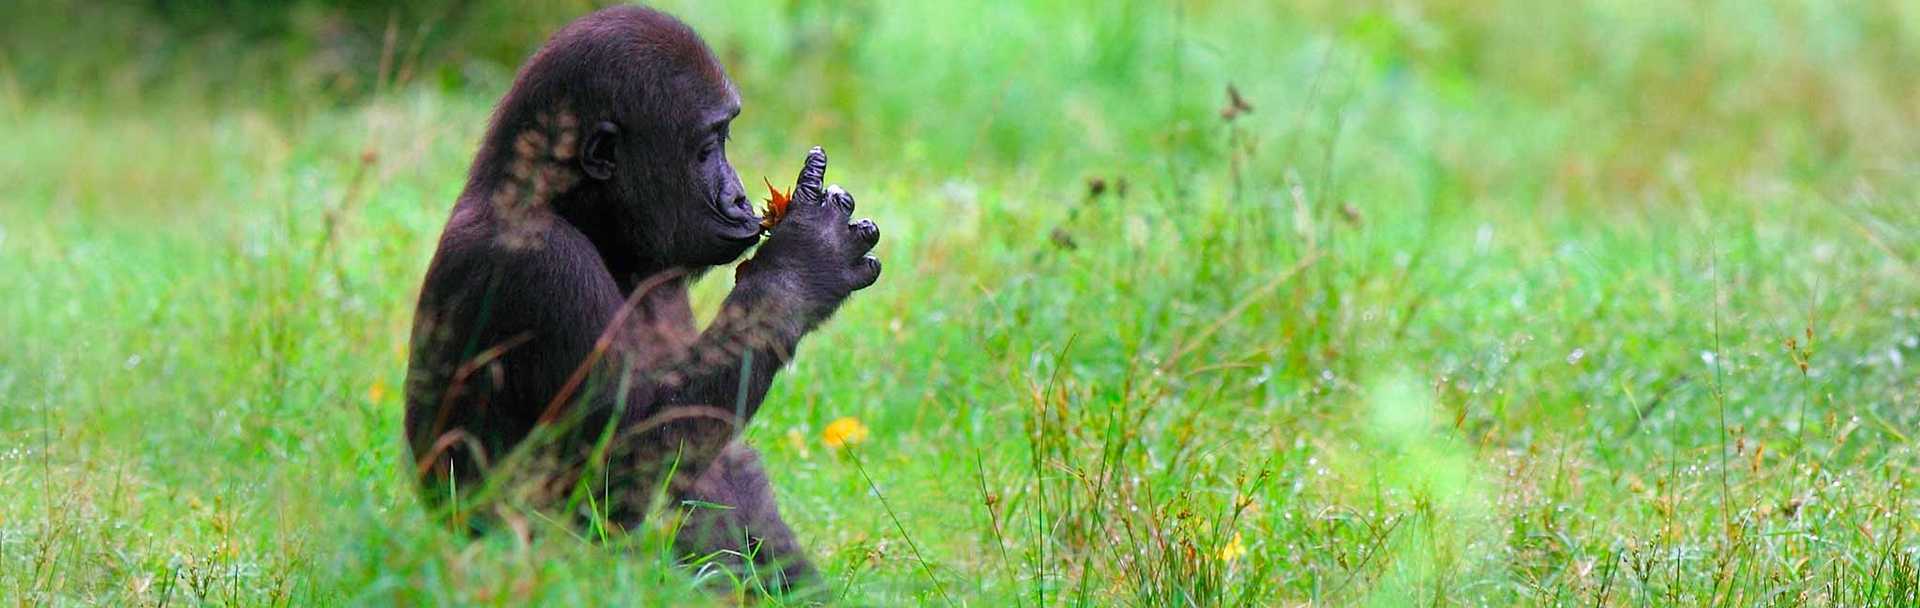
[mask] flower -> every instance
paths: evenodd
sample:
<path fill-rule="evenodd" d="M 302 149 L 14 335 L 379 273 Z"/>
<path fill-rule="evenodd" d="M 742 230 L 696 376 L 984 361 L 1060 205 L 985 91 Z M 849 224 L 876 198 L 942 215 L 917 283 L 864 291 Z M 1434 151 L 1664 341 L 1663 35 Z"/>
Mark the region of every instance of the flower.
<path fill-rule="evenodd" d="M 380 403 L 384 397 L 386 388 L 382 382 L 376 380 L 368 387 L 366 395 L 369 402 L 376 403 Z"/>
<path fill-rule="evenodd" d="M 1242 542 L 1241 535 L 1236 532 L 1226 545 L 1219 550 L 1219 559 L 1223 561 L 1232 561 L 1236 560 L 1245 554 L 1246 550 Z"/>
<path fill-rule="evenodd" d="M 800 458 L 805 459 L 810 458 L 810 453 L 800 429 L 796 428 L 789 428 L 786 433 L 786 439 L 793 450 Z"/>
<path fill-rule="evenodd" d="M 839 448 L 845 445 L 852 445 L 864 442 L 868 435 L 868 428 L 857 418 L 849 416 L 837 419 L 828 424 L 823 431 L 823 442 L 830 448 Z"/>

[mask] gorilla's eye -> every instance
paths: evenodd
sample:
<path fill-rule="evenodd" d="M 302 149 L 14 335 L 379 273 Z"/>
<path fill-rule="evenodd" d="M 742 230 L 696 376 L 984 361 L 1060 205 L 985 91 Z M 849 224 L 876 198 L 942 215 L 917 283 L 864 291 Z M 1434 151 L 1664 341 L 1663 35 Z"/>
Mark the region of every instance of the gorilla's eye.
<path fill-rule="evenodd" d="M 713 128 L 698 154 L 699 161 L 705 163 L 716 153 L 723 149 L 730 137 L 730 128 L 726 123 L 722 123 Z"/>

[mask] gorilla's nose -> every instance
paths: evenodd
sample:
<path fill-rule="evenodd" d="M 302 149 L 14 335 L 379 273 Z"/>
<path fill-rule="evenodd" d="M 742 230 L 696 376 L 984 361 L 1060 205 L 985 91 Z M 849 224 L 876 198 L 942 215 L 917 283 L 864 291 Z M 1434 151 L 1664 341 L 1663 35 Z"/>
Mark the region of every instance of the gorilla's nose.
<path fill-rule="evenodd" d="M 745 221 L 753 221 L 757 219 L 748 198 L 743 194 L 737 194 L 726 208 L 725 211 L 731 217 Z"/>

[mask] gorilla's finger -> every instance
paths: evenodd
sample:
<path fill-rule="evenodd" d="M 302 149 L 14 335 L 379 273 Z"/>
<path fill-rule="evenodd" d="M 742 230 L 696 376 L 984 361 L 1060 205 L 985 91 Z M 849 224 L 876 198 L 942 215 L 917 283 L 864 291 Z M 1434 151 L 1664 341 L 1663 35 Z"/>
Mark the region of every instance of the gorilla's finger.
<path fill-rule="evenodd" d="M 862 253 L 871 249 L 878 241 L 880 234 L 877 225 L 870 219 L 863 218 L 849 225 L 849 229 L 853 233 L 854 242 Z"/>
<path fill-rule="evenodd" d="M 822 187 L 828 162 L 825 152 L 821 147 L 815 146 L 809 151 L 796 183 L 792 198 L 798 202 L 814 205 L 818 205 L 824 202 L 824 194 Z"/>
<path fill-rule="evenodd" d="M 852 271 L 851 289 L 858 290 L 863 289 L 875 283 L 880 275 L 882 268 L 881 262 L 873 256 L 868 255 L 855 262 Z"/>
<path fill-rule="evenodd" d="M 852 196 L 844 190 L 839 185 L 835 184 L 830 186 L 826 189 L 827 201 L 840 210 L 843 215 L 850 217 L 855 207 L 855 202 Z"/>

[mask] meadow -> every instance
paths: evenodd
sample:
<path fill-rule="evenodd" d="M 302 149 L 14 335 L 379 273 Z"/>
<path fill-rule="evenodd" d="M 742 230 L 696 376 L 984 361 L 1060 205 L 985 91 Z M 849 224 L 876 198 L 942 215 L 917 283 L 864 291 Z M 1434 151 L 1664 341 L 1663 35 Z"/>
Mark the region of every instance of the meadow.
<path fill-rule="evenodd" d="M 749 186 L 791 175 L 810 144 L 833 152 L 833 175 L 882 227 L 886 274 L 802 346 L 745 438 L 764 453 L 785 514 L 833 583 L 835 600 L 852 605 L 1289 605 L 1912 606 L 1920 601 L 1920 4 L 1898 0 L 1282 2 L 1214 0 L 994 3 L 661 1 L 702 33 L 727 65 L 747 104 L 728 151 Z M 545 34 L 592 4 L 441 3 L 460 15 L 311 2 L 267 17 L 214 2 L 54 2 L 0 11 L 0 295 L 0 601 L 16 605 L 665 605 L 722 603 L 701 586 L 721 573 L 675 565 L 659 528 L 603 543 L 559 522 L 471 541 L 423 511 L 400 430 L 406 339 L 420 279 L 494 101 Z M 863 441 L 828 443 L 822 432 L 847 417 L 867 429 Z M 695 294 L 709 312 L 732 277 L 716 271 Z"/>

